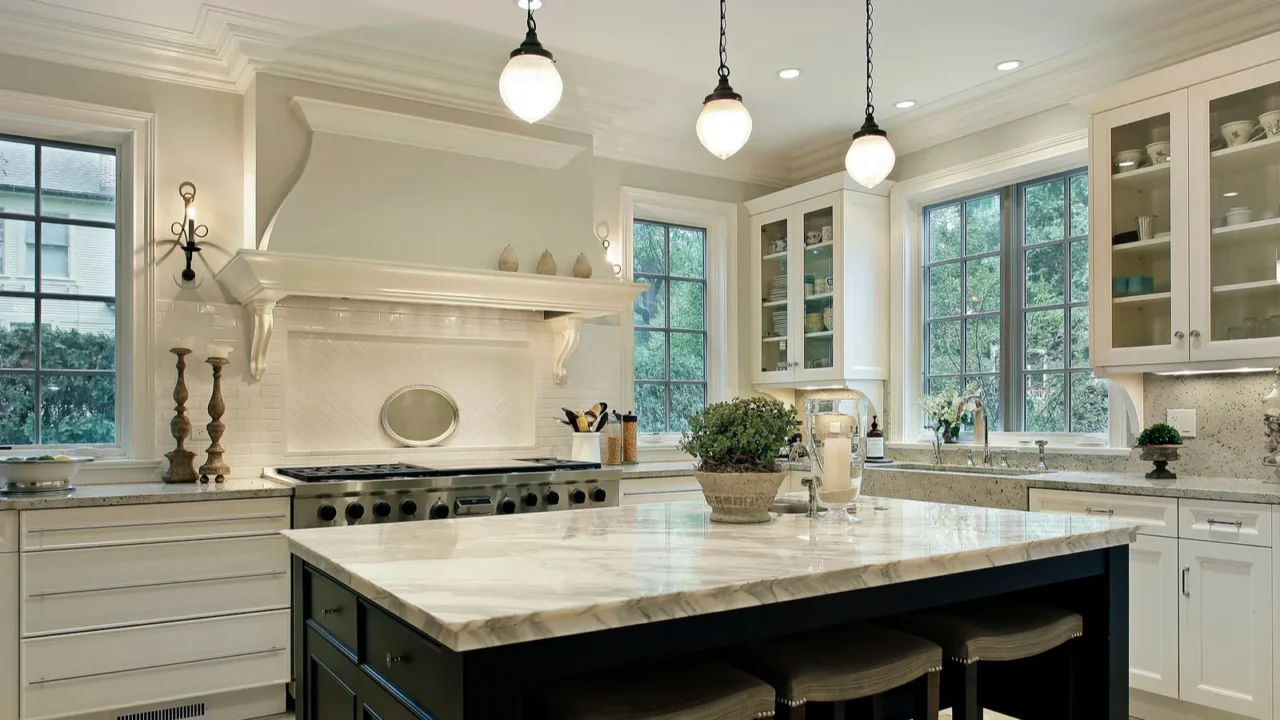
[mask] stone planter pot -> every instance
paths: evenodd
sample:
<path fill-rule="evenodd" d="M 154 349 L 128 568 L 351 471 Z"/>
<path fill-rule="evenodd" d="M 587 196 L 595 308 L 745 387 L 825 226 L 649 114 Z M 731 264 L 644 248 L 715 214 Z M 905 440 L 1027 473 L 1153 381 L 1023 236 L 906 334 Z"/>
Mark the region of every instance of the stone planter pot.
<path fill-rule="evenodd" d="M 1168 463 L 1179 459 L 1178 450 L 1181 445 L 1147 445 L 1149 446 L 1138 446 L 1141 451 L 1140 460 L 1153 462 L 1154 469 L 1144 475 L 1147 479 L 1166 480 L 1177 480 L 1177 475 L 1167 469 Z"/>
<path fill-rule="evenodd" d="M 783 472 L 771 473 L 710 473 L 695 471 L 695 476 L 701 486 L 707 503 L 712 509 L 710 519 L 714 522 L 741 524 L 762 523 L 771 521 L 769 508 L 787 474 Z"/>

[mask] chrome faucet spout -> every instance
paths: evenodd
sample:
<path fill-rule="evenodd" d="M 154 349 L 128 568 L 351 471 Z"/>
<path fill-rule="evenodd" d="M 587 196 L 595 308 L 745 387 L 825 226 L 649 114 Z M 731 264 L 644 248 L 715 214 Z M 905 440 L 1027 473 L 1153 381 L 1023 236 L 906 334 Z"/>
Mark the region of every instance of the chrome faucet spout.
<path fill-rule="evenodd" d="M 984 403 L 979 395 L 974 394 L 961 399 L 961 407 L 969 403 L 973 404 L 975 413 L 981 416 L 983 428 L 983 449 L 982 464 L 988 467 L 994 467 L 994 462 L 990 447 L 989 427 L 989 423 Z"/>

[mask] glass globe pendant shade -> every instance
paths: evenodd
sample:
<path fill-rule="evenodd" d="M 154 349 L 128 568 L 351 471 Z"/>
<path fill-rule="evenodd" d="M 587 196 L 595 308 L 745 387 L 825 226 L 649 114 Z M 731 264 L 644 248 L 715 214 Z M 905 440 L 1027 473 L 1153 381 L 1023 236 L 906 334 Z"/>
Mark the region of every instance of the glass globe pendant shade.
<path fill-rule="evenodd" d="M 518 51 L 511 56 L 500 77 L 499 84 L 500 95 L 505 105 L 518 117 L 530 123 L 538 122 L 556 108 L 562 96 L 563 82 L 550 55 Z"/>
<path fill-rule="evenodd" d="M 882 182 L 893 169 L 896 161 L 896 155 L 884 131 L 876 127 L 873 120 L 869 120 L 854 137 L 845 159 L 846 170 L 855 181 L 866 188 L 873 188 Z"/>
<path fill-rule="evenodd" d="M 696 133 L 702 145 L 714 155 L 725 160 L 740 150 L 748 142 L 752 129 L 752 119 L 740 96 L 733 92 L 726 79 L 722 78 L 716 90 L 705 99 L 703 108 L 698 117 L 696 124 Z"/>

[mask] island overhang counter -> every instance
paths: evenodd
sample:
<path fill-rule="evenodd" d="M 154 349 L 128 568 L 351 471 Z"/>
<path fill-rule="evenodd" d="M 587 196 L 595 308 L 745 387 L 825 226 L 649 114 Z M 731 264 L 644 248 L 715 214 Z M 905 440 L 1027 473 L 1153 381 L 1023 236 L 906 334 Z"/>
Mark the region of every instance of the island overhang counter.
<path fill-rule="evenodd" d="M 547 679 L 630 663 L 729 648 L 737 644 L 1009 593 L 1045 593 L 1084 616 L 1079 685 L 1086 718 L 1127 718 L 1128 548 L 1137 528 L 1108 520 L 880 498 L 862 498 L 856 517 L 784 515 L 762 526 L 710 524 L 708 507 L 700 503 L 672 503 L 495 517 L 286 531 L 294 558 L 294 650 L 299 720 L 369 716 L 431 720 L 516 720 L 522 717 L 522 696 Z M 324 711 L 335 703 L 343 712 Z"/>

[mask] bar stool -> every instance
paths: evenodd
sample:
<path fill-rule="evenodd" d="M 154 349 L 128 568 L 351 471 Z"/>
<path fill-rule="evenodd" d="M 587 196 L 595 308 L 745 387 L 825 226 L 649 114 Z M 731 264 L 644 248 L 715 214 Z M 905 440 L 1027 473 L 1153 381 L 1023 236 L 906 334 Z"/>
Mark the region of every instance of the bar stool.
<path fill-rule="evenodd" d="M 775 714 L 775 692 L 769 685 L 734 667 L 709 659 L 690 660 L 630 666 L 565 678 L 552 682 L 532 699 L 533 717 L 543 720 L 749 720 L 771 717 Z"/>
<path fill-rule="evenodd" d="M 1007 662 L 1027 659 L 1061 647 L 1083 634 L 1083 621 L 1080 615 L 1066 610 L 1019 601 L 1009 602 L 987 601 L 981 604 L 965 604 L 943 610 L 925 612 L 887 620 L 888 624 L 901 630 L 930 640 L 941 646 L 947 661 L 944 677 L 949 690 L 958 685 L 952 711 L 954 720 L 980 720 L 982 716 L 978 680 L 980 663 Z M 1064 648 L 1068 653 L 1065 671 L 1062 675 L 1068 684 L 1067 696 L 1072 697 L 1074 693 L 1076 655 L 1074 644 Z M 1068 716 L 1074 719 L 1079 715 L 1073 707 L 1068 707 Z"/>
<path fill-rule="evenodd" d="M 836 629 L 783 638 L 738 649 L 730 662 L 772 684 L 778 695 L 778 717 L 782 720 L 806 720 L 806 705 L 814 703 L 807 720 L 821 717 L 839 720 L 854 712 L 878 720 L 886 713 L 883 693 L 911 684 L 913 720 L 937 720 L 939 712 L 939 674 L 942 668 L 942 649 L 934 643 L 893 629 L 867 624 L 853 624 Z"/>

